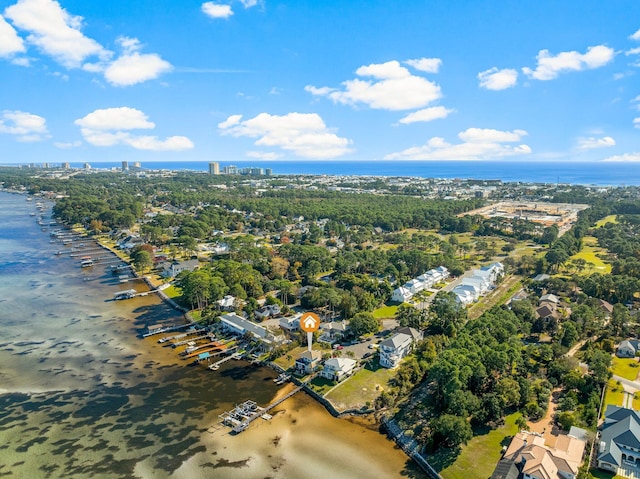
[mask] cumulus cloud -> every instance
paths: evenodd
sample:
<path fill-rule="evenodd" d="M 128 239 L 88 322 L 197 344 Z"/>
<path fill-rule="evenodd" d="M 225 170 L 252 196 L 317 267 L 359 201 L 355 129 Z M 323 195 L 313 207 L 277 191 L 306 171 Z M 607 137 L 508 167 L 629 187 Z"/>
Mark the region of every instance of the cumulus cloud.
<path fill-rule="evenodd" d="M 230 5 L 218 4 L 210 1 L 202 4 L 201 7 L 202 11 L 208 16 L 212 18 L 222 18 L 226 19 L 233 15 L 233 12 Z"/>
<path fill-rule="evenodd" d="M 490 69 L 479 73 L 477 76 L 480 81 L 480 87 L 490 90 L 503 90 L 515 86 L 517 82 L 518 72 L 513 69 L 498 69 L 496 66 Z"/>
<path fill-rule="evenodd" d="M 399 123 L 408 124 L 418 122 L 428 122 L 433 120 L 446 118 L 450 114 L 456 110 L 446 108 L 442 106 L 438 106 L 419 110 L 411 113 L 399 120 Z"/>
<path fill-rule="evenodd" d="M 422 77 L 411 74 L 407 68 L 401 66 L 399 62 L 394 60 L 381 64 L 374 64 L 362 66 L 356 70 L 356 76 L 361 77 L 368 77 L 373 79 L 363 79 L 359 78 L 345 81 L 342 89 L 327 87 L 306 86 L 305 90 L 316 96 L 325 96 L 337 103 L 352 105 L 364 104 L 373 109 L 394 110 L 405 110 L 425 107 L 442 96 L 440 86 Z"/>
<path fill-rule="evenodd" d="M 0 57 L 10 57 L 17 53 L 22 53 L 26 51 L 23 40 L 17 33 L 13 27 L 0 15 Z"/>
<path fill-rule="evenodd" d="M 601 161 L 610 162 L 640 162 L 640 152 L 635 152 L 633 153 L 626 153 L 621 155 L 617 155 L 609 157 Z"/>
<path fill-rule="evenodd" d="M 258 138 L 255 142 L 255 146 L 275 147 L 303 158 L 325 159 L 338 157 L 353 151 L 350 147 L 351 140 L 340 137 L 327 128 L 321 117 L 314 113 L 299 113 L 293 112 L 281 116 L 262 113 L 253 118 L 243 121 L 241 115 L 232 115 L 224 121 L 218 124 L 221 134 L 236 137 Z"/>
<path fill-rule="evenodd" d="M 601 45 L 587 48 L 587 52 L 583 54 L 575 51 L 562 52 L 554 56 L 547 50 L 542 50 L 538 53 L 537 58 L 538 63 L 535 71 L 527 67 L 521 69 L 529 78 L 540 80 L 550 80 L 555 79 L 561 72 L 576 71 L 599 68 L 611 62 L 615 55 L 614 49 Z"/>
<path fill-rule="evenodd" d="M 56 0 L 19 0 L 17 3 L 5 9 L 5 16 L 19 29 L 27 32 L 26 44 L 34 46 L 68 69 L 81 68 L 88 72 L 104 74 L 106 80 L 111 84 L 117 86 L 128 86 L 156 78 L 160 75 L 171 70 L 172 66 L 157 54 L 142 54 L 140 42 L 136 38 L 120 37 L 115 41 L 122 47 L 123 53 L 113 62 L 114 53 L 106 49 L 96 41 L 84 35 L 81 30 L 83 21 L 82 17 L 71 15 Z M 12 26 L 0 18 L 0 57 L 26 51 L 25 45 Z M 14 59 L 12 63 L 24 66 L 30 65 L 28 59 Z"/>
<path fill-rule="evenodd" d="M 13 111 L 5 110 L 0 117 L 0 133 L 15 135 L 17 140 L 21 142 L 35 142 L 44 140 L 50 137 L 46 125 L 46 121 L 43 117 L 33 114 L 16 110 Z"/>
<path fill-rule="evenodd" d="M 172 136 L 162 140 L 150 135 L 134 135 L 128 130 L 145 129 L 152 129 L 156 127 L 142 111 L 128 107 L 98 109 L 73 122 L 81 128 L 81 133 L 85 141 L 95 146 L 106 146 L 126 145 L 141 150 L 164 151 L 179 151 L 194 148 L 193 144 L 189 138 L 182 136 Z"/>
<path fill-rule="evenodd" d="M 78 68 L 88 57 L 97 56 L 104 60 L 110 56 L 110 52 L 106 50 L 96 41 L 84 35 L 81 31 L 83 18 L 69 14 L 56 0 L 20 0 L 15 4 L 6 8 L 4 14 L 18 28 L 28 32 L 27 43 L 35 46 L 44 53 L 52 57 L 67 68 Z"/>
<path fill-rule="evenodd" d="M 409 148 L 399 152 L 386 155 L 384 159 L 423 160 L 482 160 L 529 154 L 531 153 L 531 149 L 527 144 L 512 145 L 508 143 L 519 143 L 527 133 L 523 130 L 503 131 L 492 129 L 471 128 L 459 133 L 458 137 L 463 143 L 451 144 L 440 137 L 434 137 L 428 140 L 425 145 Z"/>
<path fill-rule="evenodd" d="M 639 40 L 640 42 L 640 29 L 633 34 L 628 37 L 633 40 Z"/>
<path fill-rule="evenodd" d="M 588 150 L 615 146 L 616 144 L 615 140 L 609 136 L 598 138 L 593 137 L 583 138 L 579 138 L 577 142 L 577 149 L 582 150 Z"/>
<path fill-rule="evenodd" d="M 117 41 L 123 49 L 123 54 L 117 59 L 108 65 L 104 72 L 105 79 L 111 84 L 117 86 L 128 86 L 154 79 L 164 73 L 172 70 L 172 65 L 156 54 L 142 54 L 138 51 L 142 48 L 137 38 L 119 37 Z"/>
<path fill-rule="evenodd" d="M 633 119 L 633 122 L 635 128 L 640 128 L 640 117 Z"/>
<path fill-rule="evenodd" d="M 438 73 L 440 67 L 442 63 L 442 60 L 438 58 L 421 58 L 419 59 L 411 59 L 404 62 L 417 70 L 422 71 L 428 73 Z"/>
<path fill-rule="evenodd" d="M 243 5 L 243 6 L 245 9 L 253 7 L 259 4 L 260 2 L 257 0 L 240 0 Z"/>

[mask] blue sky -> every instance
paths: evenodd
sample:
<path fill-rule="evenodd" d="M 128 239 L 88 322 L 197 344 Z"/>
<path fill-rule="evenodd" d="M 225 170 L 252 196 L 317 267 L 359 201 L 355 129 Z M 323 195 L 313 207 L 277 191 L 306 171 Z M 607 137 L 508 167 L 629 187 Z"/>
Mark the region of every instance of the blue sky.
<path fill-rule="evenodd" d="M 186 0 L 110 0 L 106 2 L 79 0 L 0 0 L 0 163 L 134 161 L 389 160 L 640 161 L 640 4 L 637 0 L 473 1 L 246 0 L 205 2 Z"/>

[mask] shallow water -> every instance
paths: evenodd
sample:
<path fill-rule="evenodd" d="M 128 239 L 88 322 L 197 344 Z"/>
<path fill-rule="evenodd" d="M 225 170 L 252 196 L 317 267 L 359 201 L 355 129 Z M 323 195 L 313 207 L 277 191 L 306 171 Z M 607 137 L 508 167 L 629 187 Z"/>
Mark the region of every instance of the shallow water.
<path fill-rule="evenodd" d="M 153 295 L 118 302 L 110 300 L 114 292 L 132 287 L 144 291 L 144 285 L 130 282 L 124 289 L 103 265 L 80 269 L 78 259 L 69 257 L 70 247 L 50 242 L 49 233 L 43 232 L 30 213 L 37 210 L 23 195 L 0 194 L 0 476 L 23 478 L 263 478 L 322 478 L 421 477 L 394 444 L 377 432 L 345 420 L 335 419 L 309 397 L 301 393 L 277 407 L 270 422 L 257 419 L 247 431 L 231 437 L 226 429 L 217 427 L 220 413 L 247 399 L 266 405 L 278 394 L 274 371 L 231 360 L 215 372 L 180 360 L 174 350 L 161 346 L 154 338 L 140 339 L 147 325 L 180 320 L 180 316 Z"/>

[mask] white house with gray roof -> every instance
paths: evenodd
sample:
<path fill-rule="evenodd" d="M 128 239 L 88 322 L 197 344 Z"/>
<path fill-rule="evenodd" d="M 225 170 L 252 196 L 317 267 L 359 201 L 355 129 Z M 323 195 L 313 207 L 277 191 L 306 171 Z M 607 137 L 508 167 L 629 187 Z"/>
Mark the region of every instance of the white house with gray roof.
<path fill-rule="evenodd" d="M 421 339 L 421 334 L 416 330 L 412 328 L 403 328 L 404 332 L 398 332 L 393 336 L 379 343 L 380 363 L 381 366 L 391 369 L 397 367 L 402 359 L 410 352 L 413 347 L 414 341 Z"/>
<path fill-rule="evenodd" d="M 612 405 L 608 405 L 605 414 L 605 419 L 596 443 L 597 449 L 597 467 L 602 469 L 627 478 L 634 478 L 640 476 L 640 414 L 635 410 Z"/>

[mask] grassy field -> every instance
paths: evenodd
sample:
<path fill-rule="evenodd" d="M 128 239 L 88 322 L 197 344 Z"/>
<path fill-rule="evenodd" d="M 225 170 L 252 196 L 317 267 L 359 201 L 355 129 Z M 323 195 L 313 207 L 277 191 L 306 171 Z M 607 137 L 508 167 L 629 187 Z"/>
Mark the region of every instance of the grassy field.
<path fill-rule="evenodd" d="M 315 391 L 321 395 L 323 395 L 328 392 L 331 388 L 335 386 L 334 382 L 320 376 L 316 376 L 309 384 Z"/>
<path fill-rule="evenodd" d="M 635 380 L 637 376 L 640 371 L 640 364 L 636 358 L 622 358 L 614 357 L 613 360 L 611 369 L 613 374 L 624 378 L 630 380 Z"/>
<path fill-rule="evenodd" d="M 597 227 L 601 227 L 608 223 L 612 222 L 613 223 L 617 223 L 617 216 L 615 215 L 610 215 L 598 221 L 595 226 Z"/>
<path fill-rule="evenodd" d="M 373 311 L 374 318 L 381 319 L 394 319 L 399 305 L 386 305 Z"/>
<path fill-rule="evenodd" d="M 308 346 L 306 345 L 299 346 L 295 348 L 278 358 L 273 361 L 281 367 L 286 370 L 293 367 L 297 358 L 304 352 L 308 350 Z M 312 349 L 325 352 L 315 341 L 312 345 Z M 327 349 L 326 352 L 330 352 Z"/>
<path fill-rule="evenodd" d="M 606 254 L 606 250 L 598 246 L 597 245 L 597 238 L 590 236 L 585 236 L 583 239 L 583 247 L 580 252 L 570 257 L 568 262 L 565 265 L 564 272 L 568 273 L 572 272 L 570 267 L 568 266 L 572 260 L 581 259 L 585 260 L 587 262 L 587 266 L 581 273 L 588 275 L 595 272 L 606 274 L 611 273 L 611 265 L 602 260 L 598 255 L 601 254 Z"/>
<path fill-rule="evenodd" d="M 173 285 L 171 285 L 166 288 L 163 291 L 166 296 L 172 299 L 176 298 L 181 296 L 181 291 Z"/>
<path fill-rule="evenodd" d="M 510 438 L 518 432 L 518 428 L 515 423 L 520 414 L 515 413 L 505 417 L 505 424 L 499 428 L 491 430 L 484 434 L 477 435 L 463 447 L 460 453 L 454 462 L 440 471 L 440 473 L 444 479 L 456 479 L 485 478 L 490 477 L 502 454 L 502 446 L 506 445 L 510 442 Z"/>
<path fill-rule="evenodd" d="M 615 380 L 610 379 L 607 385 L 607 389 L 605 395 L 602 410 L 602 415 L 606 409 L 606 405 L 610 404 L 618 406 L 623 406 L 624 395 L 622 386 L 617 384 Z"/>
<path fill-rule="evenodd" d="M 469 319 L 476 319 L 493 306 L 503 304 L 518 291 L 522 288 L 521 276 L 512 275 L 506 278 L 503 282 L 499 284 L 497 288 L 488 295 L 483 297 L 476 303 L 471 306 L 468 311 L 468 315 Z"/>
<path fill-rule="evenodd" d="M 362 407 L 367 405 L 367 402 L 372 403 L 388 385 L 389 381 L 394 375 L 395 371 L 379 366 L 378 360 L 376 359 L 333 390 L 325 397 L 339 410 L 343 410 Z"/>

